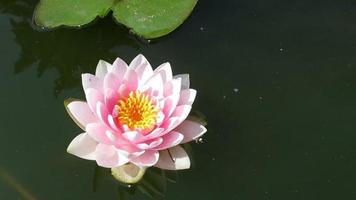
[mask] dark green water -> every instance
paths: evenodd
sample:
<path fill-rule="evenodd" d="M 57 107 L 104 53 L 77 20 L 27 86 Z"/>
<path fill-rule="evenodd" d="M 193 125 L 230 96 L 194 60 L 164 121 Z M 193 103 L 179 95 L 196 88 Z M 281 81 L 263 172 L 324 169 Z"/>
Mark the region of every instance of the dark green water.
<path fill-rule="evenodd" d="M 93 186 L 95 163 L 79 159 L 66 153 L 67 144 L 81 131 L 67 115 L 62 102 L 68 97 L 85 98 L 80 83 L 80 73 L 94 72 L 98 60 L 103 59 L 112 62 L 118 55 L 128 62 L 138 54 L 143 53 L 154 66 L 169 60 L 175 73 L 190 73 L 192 87 L 198 89 L 198 96 L 193 108 L 204 113 L 208 120 L 208 131 L 202 144 L 192 144 L 194 156 L 194 167 L 190 170 L 178 172 L 178 183 L 168 183 L 164 198 L 170 200 L 194 199 L 217 200 L 233 199 L 240 200 L 349 199 L 356 199 L 356 1 L 252 0 L 200 1 L 191 17 L 178 30 L 166 37 L 147 43 L 141 41 L 129 34 L 124 27 L 114 25 L 110 17 L 82 30 L 63 29 L 52 32 L 39 32 L 33 29 L 31 22 L 35 0 L 0 0 L 0 88 L 1 94 L 0 137 L 0 200 L 26 199 L 21 191 L 25 190 L 38 200 L 119 199 L 115 182 L 108 176 L 102 178 L 94 193 Z M 126 199 L 150 199 L 146 196 L 137 192 Z"/>

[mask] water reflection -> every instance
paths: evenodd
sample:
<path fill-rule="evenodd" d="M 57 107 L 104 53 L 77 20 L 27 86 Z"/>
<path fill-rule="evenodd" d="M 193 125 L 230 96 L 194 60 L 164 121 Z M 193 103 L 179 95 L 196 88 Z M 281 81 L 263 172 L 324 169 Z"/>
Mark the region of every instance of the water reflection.
<path fill-rule="evenodd" d="M 31 21 L 32 13 L 37 1 L 7 0 L 0 2 L 0 6 L 1 12 L 11 15 L 11 22 L 12 30 L 15 36 L 15 41 L 21 48 L 20 58 L 16 61 L 15 66 L 14 73 L 19 73 L 34 65 L 37 67 L 37 73 L 39 77 L 46 71 L 50 69 L 56 69 L 60 76 L 54 82 L 54 94 L 58 95 L 61 90 L 75 87 L 80 85 L 80 74 L 84 72 L 93 71 L 96 62 L 100 59 L 111 60 L 117 56 L 112 50 L 120 46 L 125 46 L 137 49 L 139 48 L 139 41 L 133 36 L 128 34 L 126 29 L 122 26 L 114 25 L 111 19 L 102 20 L 94 26 L 90 26 L 82 30 L 68 29 L 61 29 L 51 32 L 46 32 L 36 31 Z"/>
<path fill-rule="evenodd" d="M 0 167 L 0 180 L 20 194 L 25 200 L 37 200 L 34 195 L 17 180 L 6 170 L 2 167 Z"/>

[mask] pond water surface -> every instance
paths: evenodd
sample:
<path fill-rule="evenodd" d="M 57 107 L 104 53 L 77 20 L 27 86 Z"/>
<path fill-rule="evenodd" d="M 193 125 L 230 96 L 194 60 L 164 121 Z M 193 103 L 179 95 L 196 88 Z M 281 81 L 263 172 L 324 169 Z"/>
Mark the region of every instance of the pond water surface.
<path fill-rule="evenodd" d="M 336 1 L 278 0 L 235 0 L 215 1 L 201 0 L 188 20 L 172 34 L 148 43 L 130 35 L 125 27 L 115 25 L 109 17 L 81 30 L 63 29 L 50 32 L 41 32 L 33 28 L 31 20 L 36 0 L 0 0 L 0 88 L 1 94 L 0 137 L 0 200 L 26 199 L 39 200 L 150 199 L 147 194 L 117 184 L 110 175 L 98 177 L 98 170 L 93 162 L 80 159 L 66 153 L 67 144 L 81 131 L 68 116 L 62 103 L 67 97 L 84 98 L 80 80 L 80 73 L 94 72 L 98 60 L 103 59 L 112 62 L 119 56 L 128 62 L 140 53 L 144 54 L 154 67 L 168 60 L 172 64 L 174 73 L 190 73 L 192 87 L 199 91 L 193 109 L 204 114 L 208 122 L 208 131 L 205 135 L 202 143 L 190 145 L 194 157 L 192 169 L 178 172 L 175 176 L 175 184 L 170 180 L 162 194 L 153 198 L 174 200 L 219 199 L 254 200 L 271 199 L 278 200 L 311 199 L 356 199 L 356 2 L 349 0 Z M 121 192 L 127 190 L 125 198 Z"/>

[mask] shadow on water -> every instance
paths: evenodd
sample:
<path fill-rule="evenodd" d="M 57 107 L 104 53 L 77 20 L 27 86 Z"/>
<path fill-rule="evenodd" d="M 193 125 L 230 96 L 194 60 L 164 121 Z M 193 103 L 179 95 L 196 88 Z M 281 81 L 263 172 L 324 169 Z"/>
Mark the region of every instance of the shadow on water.
<path fill-rule="evenodd" d="M 37 71 L 38 77 L 41 77 L 45 71 L 55 68 L 59 76 L 54 82 L 54 93 L 56 96 L 64 89 L 69 89 L 80 85 L 80 74 L 84 72 L 93 71 L 95 66 L 99 59 L 109 60 L 117 56 L 111 50 L 120 46 L 128 46 L 135 49 L 139 49 L 139 42 L 134 36 L 130 35 L 125 27 L 115 25 L 109 17 L 99 22 L 94 26 L 89 26 L 82 30 L 70 29 L 60 29 L 53 31 L 37 31 L 32 22 L 32 14 L 37 1 L 6 0 L 0 2 L 0 11 L 10 15 L 11 29 L 15 36 L 15 42 L 19 45 L 21 50 L 19 59 L 15 62 L 14 73 L 17 74 L 34 65 L 37 66 Z"/>

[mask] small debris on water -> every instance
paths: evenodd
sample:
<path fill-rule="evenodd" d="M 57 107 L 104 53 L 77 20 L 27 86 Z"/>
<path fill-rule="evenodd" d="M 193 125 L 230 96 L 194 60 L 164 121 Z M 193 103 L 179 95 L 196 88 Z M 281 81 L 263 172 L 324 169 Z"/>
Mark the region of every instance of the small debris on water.
<path fill-rule="evenodd" d="M 234 88 L 233 90 L 236 94 L 239 90 L 238 88 Z"/>
<path fill-rule="evenodd" d="M 203 31 L 204 29 L 204 27 L 200 27 L 200 30 Z"/>
<path fill-rule="evenodd" d="M 263 100 L 263 97 L 261 96 L 258 98 L 261 100 Z"/>
<path fill-rule="evenodd" d="M 203 143 L 203 138 L 198 138 L 197 140 L 196 138 L 196 143 Z"/>

